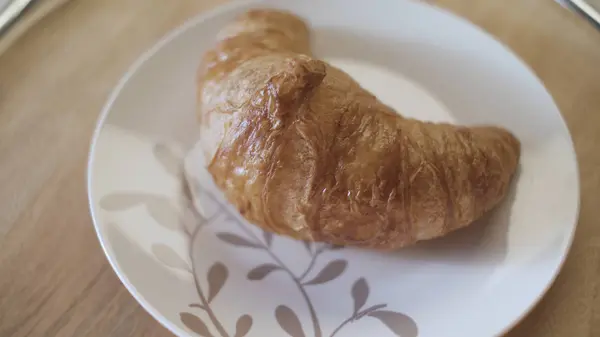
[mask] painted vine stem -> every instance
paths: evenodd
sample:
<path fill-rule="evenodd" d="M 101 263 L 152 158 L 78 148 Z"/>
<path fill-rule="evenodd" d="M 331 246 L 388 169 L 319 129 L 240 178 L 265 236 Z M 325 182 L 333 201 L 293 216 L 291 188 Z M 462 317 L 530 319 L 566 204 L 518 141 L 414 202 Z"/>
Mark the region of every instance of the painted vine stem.
<path fill-rule="evenodd" d="M 210 267 L 206 276 L 208 283 L 208 296 L 204 293 L 197 273 L 195 269 L 194 256 L 194 248 L 198 248 L 193 244 L 200 233 L 203 227 L 209 226 L 223 219 L 220 215 L 223 210 L 223 206 L 219 203 L 215 203 L 220 207 L 210 218 L 206 219 L 200 214 L 196 212 L 193 206 L 192 194 L 189 188 L 189 184 L 183 184 L 184 198 L 186 206 L 199 221 L 193 226 L 184 226 L 186 232 L 190 238 L 189 255 L 192 262 L 192 266 L 191 270 L 196 290 L 199 296 L 200 302 L 188 305 L 192 308 L 198 308 L 205 311 L 210 321 L 218 333 L 222 337 L 228 337 L 232 336 L 226 330 L 215 314 L 210 305 L 212 301 L 224 286 L 229 274 L 226 266 L 220 262 L 216 262 Z M 192 317 L 190 313 L 181 313 L 180 317 L 183 323 L 191 330 L 202 336 L 209 337 L 214 337 L 198 316 L 192 315 L 196 324 L 191 324 L 189 318 Z M 245 314 L 239 317 L 237 321 L 235 330 L 234 337 L 244 337 L 250 330 L 254 321 L 250 315 Z M 214 199 L 211 195 L 202 190 L 207 195 Z M 189 319 L 184 321 L 184 315 Z"/>

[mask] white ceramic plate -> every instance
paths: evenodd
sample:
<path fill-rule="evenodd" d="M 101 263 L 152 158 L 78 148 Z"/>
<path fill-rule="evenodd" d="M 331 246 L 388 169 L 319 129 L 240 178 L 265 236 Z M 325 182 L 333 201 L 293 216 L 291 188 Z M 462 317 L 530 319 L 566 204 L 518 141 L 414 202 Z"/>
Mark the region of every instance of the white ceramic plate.
<path fill-rule="evenodd" d="M 410 337 L 493 336 L 505 332 L 523 317 L 548 289 L 563 263 L 572 240 L 578 213 L 579 188 L 576 161 L 570 136 L 553 100 L 533 73 L 507 49 L 474 26 L 439 9 L 416 2 L 379 0 L 279 1 L 234 3 L 193 20 L 160 42 L 131 68 L 114 92 L 102 114 L 92 146 L 89 165 L 89 199 L 97 233 L 108 258 L 120 279 L 142 306 L 171 331 L 179 336 L 397 336 Z M 224 202 L 203 169 L 193 158 L 184 162 L 195 183 L 190 200 L 181 183 L 182 162 L 198 136 L 194 114 L 195 94 L 195 71 L 202 53 L 211 45 L 218 30 L 243 11 L 256 6 L 281 7 L 297 13 L 311 23 L 315 54 L 345 69 L 387 103 L 399 109 L 403 114 L 430 120 L 448 120 L 463 124 L 492 123 L 511 129 L 522 141 L 521 167 L 509 197 L 489 219 L 446 238 L 393 253 L 382 253 L 309 244 L 266 234 L 246 223 Z"/>

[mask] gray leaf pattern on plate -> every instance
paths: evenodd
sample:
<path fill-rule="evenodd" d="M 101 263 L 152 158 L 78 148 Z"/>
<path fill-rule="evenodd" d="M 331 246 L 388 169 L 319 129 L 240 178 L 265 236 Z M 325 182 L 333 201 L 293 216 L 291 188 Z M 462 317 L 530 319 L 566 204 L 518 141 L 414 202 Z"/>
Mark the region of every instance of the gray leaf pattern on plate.
<path fill-rule="evenodd" d="M 369 288 L 365 278 L 361 278 L 356 281 L 352 287 L 351 292 L 352 297 L 354 302 L 354 314 L 356 315 L 361 308 L 366 304 L 367 299 L 369 295 Z"/>
<path fill-rule="evenodd" d="M 363 310 L 360 309 L 367 303 L 369 295 L 369 287 L 366 279 L 362 277 L 355 281 L 351 289 L 351 293 L 354 303 L 354 307 L 353 314 L 345 320 L 339 324 L 337 328 L 330 334 L 330 337 L 334 336 L 346 326 L 360 320 L 366 316 L 370 316 L 379 318 L 392 331 L 397 334 L 399 330 L 391 328 L 389 324 L 398 324 L 393 326 L 396 328 L 404 328 L 401 336 L 406 337 L 417 337 L 418 330 L 414 321 L 404 314 L 403 316 L 411 321 L 393 322 L 386 322 L 394 319 L 385 315 L 390 311 L 380 310 L 387 307 L 387 304 L 379 304 L 371 306 Z M 382 316 L 386 316 L 383 320 L 376 315 Z"/>
<path fill-rule="evenodd" d="M 222 232 L 217 234 L 217 237 L 223 241 L 228 243 L 232 245 L 243 247 L 258 248 L 262 248 L 259 244 L 255 243 L 254 243 L 244 238 L 232 233 L 226 233 Z"/>
<path fill-rule="evenodd" d="M 190 330 L 201 336 L 206 337 L 213 337 L 205 323 L 197 316 L 193 314 L 185 312 L 181 312 L 180 315 L 180 319 L 185 326 Z"/>
<path fill-rule="evenodd" d="M 411 318 L 404 314 L 392 311 L 384 310 L 375 310 L 367 315 L 378 319 L 388 327 L 392 331 L 398 336 L 405 337 L 414 337 L 418 335 L 418 329 L 416 323 Z"/>
<path fill-rule="evenodd" d="M 219 292 L 224 285 L 228 277 L 228 271 L 224 264 L 218 262 L 213 264 L 209 270 L 207 275 L 208 283 L 208 303 L 210 303 Z"/>
<path fill-rule="evenodd" d="M 322 284 L 333 280 L 339 277 L 345 270 L 347 266 L 347 261 L 339 259 L 330 262 L 318 273 L 316 277 L 311 280 L 307 282 L 303 283 L 303 285 L 311 285 Z"/>
<path fill-rule="evenodd" d="M 179 177 L 182 172 L 182 158 L 178 157 L 167 145 L 160 143 L 154 146 L 153 151 L 154 156 L 157 160 L 169 174 L 175 177 Z"/>
<path fill-rule="evenodd" d="M 164 244 L 160 243 L 156 243 L 151 245 L 151 250 L 154 256 L 161 262 L 165 265 L 172 268 L 181 270 L 191 272 L 191 269 L 186 261 L 182 258 L 170 247 Z"/>
<path fill-rule="evenodd" d="M 275 316 L 278 323 L 287 334 L 293 337 L 304 337 L 305 335 L 301 325 L 300 321 L 294 311 L 288 307 L 284 305 L 279 305 L 275 311 Z"/>
<path fill-rule="evenodd" d="M 272 263 L 268 263 L 256 267 L 249 272 L 247 276 L 248 279 L 254 281 L 261 280 L 263 279 L 272 272 L 280 269 L 282 268 Z"/>
<path fill-rule="evenodd" d="M 253 323 L 253 321 L 252 317 L 246 314 L 238 318 L 236 325 L 236 331 L 234 337 L 243 337 L 247 335 L 251 328 Z"/>
<path fill-rule="evenodd" d="M 115 192 L 102 197 L 99 203 L 101 208 L 107 211 L 122 211 L 130 209 L 139 205 L 145 205 L 149 215 L 160 225 L 171 230 L 178 230 L 181 226 L 182 222 L 182 215 L 167 197 L 143 192 Z"/>
<path fill-rule="evenodd" d="M 387 307 L 387 304 L 379 304 L 370 307 L 366 309 L 361 311 L 355 315 L 354 320 L 358 320 L 369 314 L 374 311 Z"/>
<path fill-rule="evenodd" d="M 179 229 L 182 223 L 180 212 L 175 208 L 167 198 L 163 197 L 151 197 L 146 204 L 149 214 L 156 222 L 166 228 L 174 230 Z"/>

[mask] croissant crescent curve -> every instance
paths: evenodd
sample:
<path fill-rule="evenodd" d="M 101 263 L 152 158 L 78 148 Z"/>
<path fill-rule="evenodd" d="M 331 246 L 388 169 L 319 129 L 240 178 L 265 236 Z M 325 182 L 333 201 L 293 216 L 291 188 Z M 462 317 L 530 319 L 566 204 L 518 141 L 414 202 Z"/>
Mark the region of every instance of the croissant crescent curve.
<path fill-rule="evenodd" d="M 520 149 L 520 142 L 506 130 L 492 126 L 470 127 L 430 123 L 402 117 L 363 88 L 344 72 L 311 56 L 307 25 L 294 15 L 274 10 L 252 10 L 239 17 L 221 31 L 214 47 L 204 55 L 198 71 L 198 116 L 200 123 L 200 144 L 209 173 L 227 198 L 247 220 L 269 231 L 299 239 L 389 250 L 441 236 L 470 224 L 499 203 L 504 197 L 518 164 Z"/>

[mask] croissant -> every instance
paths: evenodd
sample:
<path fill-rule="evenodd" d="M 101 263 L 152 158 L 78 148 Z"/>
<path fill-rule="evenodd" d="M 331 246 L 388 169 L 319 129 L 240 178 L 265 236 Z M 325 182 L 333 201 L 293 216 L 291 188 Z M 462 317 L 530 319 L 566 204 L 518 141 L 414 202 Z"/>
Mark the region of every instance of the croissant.
<path fill-rule="evenodd" d="M 220 32 L 215 46 L 204 55 L 197 73 L 198 115 L 201 133 L 199 142 L 209 173 L 225 196 L 248 221 L 269 231 L 298 239 L 389 250 L 441 236 L 468 225 L 496 206 L 504 197 L 517 167 L 520 154 L 520 143 L 512 134 L 501 128 L 489 126 L 471 127 L 430 123 L 402 117 L 363 88 L 343 71 L 311 56 L 308 26 L 294 14 L 273 10 L 252 10 L 239 17 Z"/>

